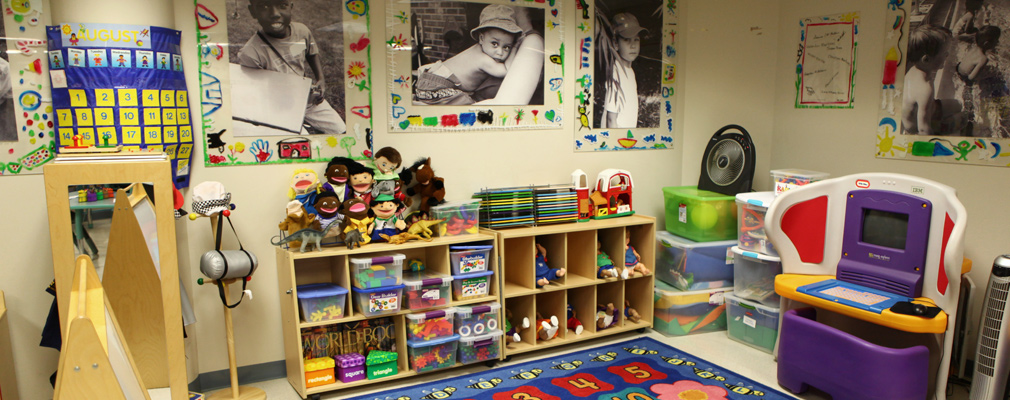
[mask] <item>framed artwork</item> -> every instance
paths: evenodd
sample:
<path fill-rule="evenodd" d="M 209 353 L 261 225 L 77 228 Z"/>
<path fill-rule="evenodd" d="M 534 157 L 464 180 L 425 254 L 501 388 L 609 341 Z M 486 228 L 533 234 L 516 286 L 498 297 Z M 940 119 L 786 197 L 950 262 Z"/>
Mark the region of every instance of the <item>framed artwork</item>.
<path fill-rule="evenodd" d="M 43 13 L 43 1 L 12 1 L 3 3 L 3 14 L 0 18 L 0 60 L 0 175 L 38 174 L 42 172 L 41 166 L 55 158 L 56 152 L 56 138 L 53 108 L 51 101 L 48 63 L 46 59 L 46 20 L 49 16 Z"/>
<path fill-rule="evenodd" d="M 554 1 L 521 2 L 501 1 L 389 0 L 387 11 L 387 41 L 390 131 L 395 133 L 433 131 L 511 129 L 548 129 L 561 128 L 564 72 L 563 7 Z"/>
<path fill-rule="evenodd" d="M 987 0 L 924 0 L 910 3 L 886 1 L 881 4 L 887 11 L 883 58 L 882 88 L 875 151 L 876 157 L 883 158 L 998 166 L 1010 166 L 1010 86 L 1010 41 L 1003 32 L 1010 28 L 1010 3 Z"/>
<path fill-rule="evenodd" d="M 856 54 L 859 18 L 858 12 L 827 16 L 806 18 L 800 21 L 800 39 L 796 71 L 796 108 L 853 108 L 853 92 L 855 84 Z"/>
<path fill-rule="evenodd" d="M 677 4 L 675 0 L 650 0 L 631 2 L 619 0 L 582 0 L 575 2 L 580 56 L 575 70 L 576 88 L 574 103 L 579 120 L 574 137 L 575 151 L 604 151 L 662 149 L 672 149 L 674 119 L 676 67 Z"/>
<path fill-rule="evenodd" d="M 210 166 L 290 163 L 327 161 L 336 156 L 364 159 L 371 156 L 371 121 L 370 8 L 367 0 L 351 0 L 340 2 L 319 0 L 197 0 L 195 5 L 200 57 L 200 94 L 205 165 Z"/>

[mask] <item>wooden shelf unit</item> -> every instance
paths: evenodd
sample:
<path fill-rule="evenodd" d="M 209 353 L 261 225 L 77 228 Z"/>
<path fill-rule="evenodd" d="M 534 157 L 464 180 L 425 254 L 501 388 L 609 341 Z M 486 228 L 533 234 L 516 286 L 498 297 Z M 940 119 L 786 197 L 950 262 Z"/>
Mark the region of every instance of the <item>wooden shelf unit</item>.
<path fill-rule="evenodd" d="M 633 215 L 621 217 L 584 222 L 511 229 L 498 231 L 502 268 L 502 305 L 511 311 L 514 321 L 521 321 L 523 317 L 528 317 L 534 326 L 520 332 L 521 341 L 507 344 L 504 353 L 508 356 L 587 340 L 633 330 L 652 327 L 655 247 L 655 219 L 647 216 Z M 624 264 L 626 230 L 631 234 L 631 244 L 641 256 L 640 260 L 653 273 L 647 276 L 635 275 L 626 280 L 615 278 L 597 279 L 596 252 L 596 241 L 620 270 Z M 552 268 L 567 268 L 566 275 L 541 288 L 536 288 L 534 262 L 536 251 L 535 243 L 540 243 L 547 251 L 548 265 Z M 546 319 L 553 315 L 558 317 L 561 327 L 558 337 L 547 341 L 538 341 L 535 329 L 536 314 L 538 310 Z M 613 303 L 620 312 L 620 321 L 611 327 L 597 331 L 595 320 L 597 304 Z M 567 328 L 567 307 L 570 302 L 584 328 L 580 336 Z M 637 324 L 624 319 L 625 299 L 639 312 L 641 319 Z"/>
<path fill-rule="evenodd" d="M 427 270 L 451 276 L 449 245 L 497 244 L 497 237 L 494 231 L 481 230 L 478 234 L 435 238 L 431 242 L 415 241 L 397 245 L 385 243 L 374 243 L 351 251 L 343 247 L 331 247 L 318 251 L 308 251 L 301 253 L 296 249 L 276 248 L 277 263 L 287 375 L 289 382 L 303 398 L 326 392 L 380 383 L 418 375 L 409 368 L 405 315 L 436 309 L 487 302 L 500 301 L 498 254 L 497 245 L 488 254 L 488 269 L 496 274 L 492 276 L 489 294 L 481 298 L 453 301 L 448 306 L 414 310 L 401 309 L 407 301 L 402 301 L 399 313 L 368 317 L 357 311 L 351 279 L 350 258 L 366 258 L 398 253 L 405 254 L 404 268 L 408 260 L 416 258 L 424 262 Z M 307 388 L 302 357 L 301 329 L 338 324 L 382 317 L 392 317 L 395 327 L 399 371 L 396 375 L 372 380 L 366 379 L 348 383 L 338 381 L 332 384 Z M 333 283 L 350 290 L 345 305 L 344 318 L 322 322 L 303 322 L 300 316 L 296 286 L 312 283 Z M 442 371 L 448 368 L 442 368 L 430 372 Z M 454 368 L 464 364 L 457 363 Z"/>

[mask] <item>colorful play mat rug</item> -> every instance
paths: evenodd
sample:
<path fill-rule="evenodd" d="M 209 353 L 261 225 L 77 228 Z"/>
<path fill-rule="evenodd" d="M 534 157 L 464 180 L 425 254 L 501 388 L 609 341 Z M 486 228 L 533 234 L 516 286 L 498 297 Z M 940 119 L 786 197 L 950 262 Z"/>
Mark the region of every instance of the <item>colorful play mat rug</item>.
<path fill-rule="evenodd" d="M 569 399 L 615 400 L 776 400 L 793 398 L 776 390 L 752 381 L 733 372 L 650 338 L 643 337 L 627 341 L 569 353 L 554 357 L 489 370 L 484 372 L 356 397 L 350 400 L 483 399 L 493 400 L 524 399 L 556 400 Z"/>

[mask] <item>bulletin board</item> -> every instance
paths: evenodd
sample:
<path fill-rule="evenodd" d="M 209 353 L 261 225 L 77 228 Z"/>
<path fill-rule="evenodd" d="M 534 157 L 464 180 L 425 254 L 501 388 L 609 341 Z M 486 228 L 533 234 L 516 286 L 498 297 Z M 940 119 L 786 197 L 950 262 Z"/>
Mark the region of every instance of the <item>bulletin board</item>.
<path fill-rule="evenodd" d="M 678 2 L 674 0 L 648 0 L 632 2 L 621 0 L 580 0 L 574 2 L 577 26 L 578 60 L 575 70 L 576 90 L 573 103 L 579 119 L 574 136 L 574 149 L 578 152 L 662 149 L 672 149 L 676 101 Z M 633 51 L 622 53 L 619 46 L 618 31 L 639 41 Z M 629 63 L 621 69 L 622 59 Z M 607 121 L 612 113 L 615 120 Z"/>
<path fill-rule="evenodd" d="M 564 36 L 564 1 L 504 1 L 388 0 L 386 21 L 388 37 L 385 41 L 388 73 L 386 80 L 390 95 L 387 101 L 391 133 L 416 132 L 527 129 L 556 129 L 561 127 L 563 118 L 565 59 Z M 495 26 L 504 27 L 509 36 L 502 45 L 507 49 L 499 54 L 482 48 L 480 32 Z M 493 11 L 498 21 L 482 25 L 482 18 Z"/>
<path fill-rule="evenodd" d="M 117 24 L 64 23 L 47 27 L 48 57 L 58 152 L 68 149 L 85 147 L 110 148 L 121 146 L 124 151 L 152 150 L 165 152 L 171 161 L 174 185 L 179 188 L 188 187 L 191 156 L 194 144 L 189 104 L 189 94 L 186 87 L 180 46 L 181 32 L 161 27 Z"/>
<path fill-rule="evenodd" d="M 287 0 L 254 7 L 247 1 L 195 0 L 195 14 L 200 62 L 200 128 L 203 134 L 204 162 L 205 166 L 228 166 L 323 162 L 339 156 L 355 159 L 370 159 L 372 154 L 372 86 L 370 17 L 371 11 L 369 0 Z M 275 12 L 284 16 L 281 22 L 263 24 L 267 17 L 259 18 L 261 8 L 266 13 Z"/>

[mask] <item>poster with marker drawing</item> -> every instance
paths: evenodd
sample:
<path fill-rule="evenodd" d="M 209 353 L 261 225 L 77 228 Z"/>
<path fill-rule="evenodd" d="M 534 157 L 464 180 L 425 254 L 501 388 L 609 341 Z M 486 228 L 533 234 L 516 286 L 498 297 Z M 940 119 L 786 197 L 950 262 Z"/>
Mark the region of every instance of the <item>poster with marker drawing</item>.
<path fill-rule="evenodd" d="M 1010 26 L 1010 0 L 923 0 L 915 2 L 896 3 L 892 1 L 882 2 L 887 14 L 882 58 L 883 69 L 877 127 L 875 156 L 883 158 L 996 166 L 1010 166 L 1010 89 L 1010 42 L 1006 33 Z"/>
<path fill-rule="evenodd" d="M 367 0 L 336 2 L 320 0 L 199 0 L 195 3 L 199 45 L 202 111 L 202 127 L 205 137 L 205 165 L 212 166 L 265 164 L 327 161 L 336 156 L 364 159 L 371 157 L 371 126 L 370 8 Z"/>
<path fill-rule="evenodd" d="M 572 107 L 579 119 L 574 136 L 574 151 L 607 151 L 661 149 L 672 149 L 676 110 L 675 93 L 677 66 L 677 2 L 673 0 L 651 0 L 632 2 L 617 0 L 589 0 L 575 2 L 579 58 L 575 68 L 576 90 Z"/>
<path fill-rule="evenodd" d="M 856 54 L 859 18 L 858 12 L 828 16 L 805 18 L 800 21 L 800 42 L 797 54 L 796 75 L 796 108 L 854 108 L 852 95 L 855 83 L 856 63 Z"/>
<path fill-rule="evenodd" d="M 561 127 L 564 71 L 563 11 L 560 2 L 458 1 L 428 0 L 387 0 L 387 57 L 389 93 L 388 108 L 391 132 L 462 131 L 513 129 L 548 129 Z"/>

